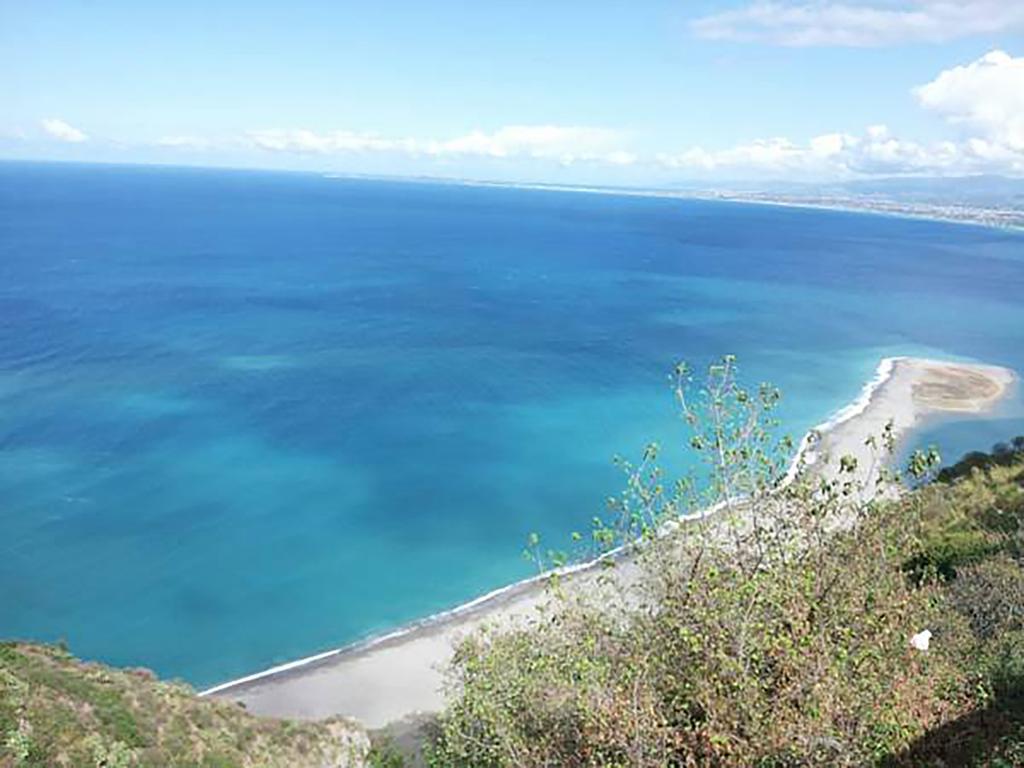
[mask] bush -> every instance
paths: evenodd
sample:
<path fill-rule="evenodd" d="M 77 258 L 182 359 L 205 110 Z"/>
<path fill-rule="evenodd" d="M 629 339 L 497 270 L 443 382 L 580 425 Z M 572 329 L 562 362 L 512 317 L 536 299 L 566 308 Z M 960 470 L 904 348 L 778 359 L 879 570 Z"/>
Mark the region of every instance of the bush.
<path fill-rule="evenodd" d="M 948 588 L 951 605 L 969 620 L 972 631 L 981 639 L 988 639 L 1005 633 L 1024 630 L 1024 572 L 1018 562 L 1006 556 L 997 556 L 962 570 Z"/>
<path fill-rule="evenodd" d="M 901 747 L 951 707 L 942 699 L 944 682 L 956 676 L 954 660 L 941 651 L 923 655 L 909 647 L 909 636 L 918 630 L 939 624 L 937 587 L 913 588 L 897 569 L 878 556 L 890 543 L 880 529 L 843 535 L 827 557 L 809 557 L 751 574 L 706 554 L 697 566 L 658 573 L 656 598 L 630 614 L 626 623 L 613 622 L 599 605 L 562 604 L 545 623 L 531 629 L 473 639 L 462 647 L 456 662 L 458 696 L 444 720 L 439 762 L 448 765 L 793 765 L 798 764 L 859 765 Z M 937 637 L 937 647 L 955 638 Z"/>
<path fill-rule="evenodd" d="M 953 485 L 932 485 L 904 495 L 882 488 L 879 503 L 865 501 L 864 483 L 875 478 L 848 456 L 782 484 L 786 440 L 774 440 L 772 410 L 779 396 L 768 386 L 751 393 L 739 386 L 731 358 L 710 369 L 708 384 L 694 397 L 685 367 L 677 371 L 675 391 L 694 448 L 706 454 L 718 515 L 677 520 L 697 503 L 692 480 L 668 484 L 656 465 L 657 447 L 649 447 L 638 465 L 626 464 L 627 490 L 610 504 L 610 525 L 599 520 L 591 539 L 598 552 L 623 544 L 628 548 L 613 569 L 552 582 L 551 597 L 538 620 L 512 630 L 482 632 L 459 647 L 450 676 L 451 705 L 441 718 L 431 760 L 438 766 L 727 766 L 865 765 L 887 760 L 900 764 L 908 755 L 935 755 L 932 743 L 916 751 L 926 736 L 1010 695 L 1024 667 L 1017 631 L 1024 606 L 1024 580 L 1012 555 L 1020 488 L 1014 484 L 1023 466 L 1012 462 L 974 473 Z M 1003 729 L 995 754 L 1016 755 L 1015 731 Z M 911 636 L 926 628 L 933 633 L 928 651 L 911 647 Z M 933 457 L 919 453 L 911 461 L 917 475 L 928 471 Z M 877 442 L 892 448 L 890 429 Z"/>

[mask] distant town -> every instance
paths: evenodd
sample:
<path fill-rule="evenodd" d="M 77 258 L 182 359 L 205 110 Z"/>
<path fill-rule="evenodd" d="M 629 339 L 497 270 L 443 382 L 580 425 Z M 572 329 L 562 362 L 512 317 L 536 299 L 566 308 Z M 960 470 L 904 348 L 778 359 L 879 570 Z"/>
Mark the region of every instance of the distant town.
<path fill-rule="evenodd" d="M 900 216 L 975 224 L 1016 229 L 1024 229 L 1024 204 L 1020 203 L 997 207 L 984 205 L 957 203 L 919 202 L 861 195 L 836 195 L 792 194 L 772 192 L 737 192 L 717 191 L 688 193 L 684 196 L 702 199 L 710 199 L 800 207 L 872 212 Z"/>
<path fill-rule="evenodd" d="M 736 182 L 712 187 L 691 183 L 649 188 L 569 185 L 540 183 L 519 183 L 434 177 L 407 177 L 403 180 L 433 183 L 454 183 L 473 186 L 494 186 L 604 194 L 711 200 L 823 209 L 869 212 L 904 217 L 955 222 L 1012 229 L 1024 229 L 1024 179 L 990 175 L 956 177 L 896 177 L 822 184 L 774 182 Z M 337 178 L 356 178 L 360 176 L 343 174 L 325 174 Z"/>

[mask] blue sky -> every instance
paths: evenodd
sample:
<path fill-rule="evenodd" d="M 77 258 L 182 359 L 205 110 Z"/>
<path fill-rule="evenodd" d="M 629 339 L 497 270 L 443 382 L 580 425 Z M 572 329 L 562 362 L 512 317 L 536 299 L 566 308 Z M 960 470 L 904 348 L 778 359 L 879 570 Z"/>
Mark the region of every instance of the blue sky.
<path fill-rule="evenodd" d="M 0 93 L 0 157 L 288 168 L 360 173 L 417 174 L 576 183 L 670 183 L 677 180 L 768 178 L 820 179 L 900 174 L 1024 173 L 1024 2 L 1011 0 L 705 0 L 457 2 L 258 2 L 31 2 L 0 0 Z"/>

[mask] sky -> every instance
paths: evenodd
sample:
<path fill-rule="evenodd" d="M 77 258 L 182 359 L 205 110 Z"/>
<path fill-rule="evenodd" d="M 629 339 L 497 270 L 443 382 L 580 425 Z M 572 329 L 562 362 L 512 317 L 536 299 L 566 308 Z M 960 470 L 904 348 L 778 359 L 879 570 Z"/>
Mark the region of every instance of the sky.
<path fill-rule="evenodd" d="M 1024 174 L 1024 0 L 507 0 L 243 1 L 0 0 L 0 158 L 189 165 L 548 182 L 649 185 L 752 179 L 839 180 L 898 175 Z"/>

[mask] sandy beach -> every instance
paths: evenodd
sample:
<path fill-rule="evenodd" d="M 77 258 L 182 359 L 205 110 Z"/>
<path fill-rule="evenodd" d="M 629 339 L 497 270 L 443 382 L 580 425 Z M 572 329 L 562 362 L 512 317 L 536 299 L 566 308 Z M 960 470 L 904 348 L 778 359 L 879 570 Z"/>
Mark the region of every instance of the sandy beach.
<path fill-rule="evenodd" d="M 452 657 L 454 642 L 483 625 L 528 621 L 547 598 L 546 577 L 540 576 L 490 593 L 462 606 L 369 641 L 317 655 L 209 689 L 202 695 L 215 695 L 243 703 L 249 711 L 260 714 L 305 719 L 342 715 L 355 718 L 373 730 L 419 717 L 443 708 L 443 669 Z M 897 440 L 902 440 L 932 417 L 944 414 L 980 414 L 989 410 L 1006 395 L 1017 379 L 1011 370 L 993 366 L 944 362 L 915 358 L 888 358 L 879 365 L 877 377 L 866 385 L 859 398 L 814 430 L 815 438 L 806 437 L 800 449 L 809 471 L 828 471 L 821 457 L 851 455 L 858 459 L 858 480 L 870 486 L 880 467 L 865 440 L 880 433 L 891 419 Z M 604 569 L 591 563 L 569 569 L 564 582 L 574 589 L 590 589 Z M 622 557 L 615 578 L 629 579 L 633 564 Z"/>

